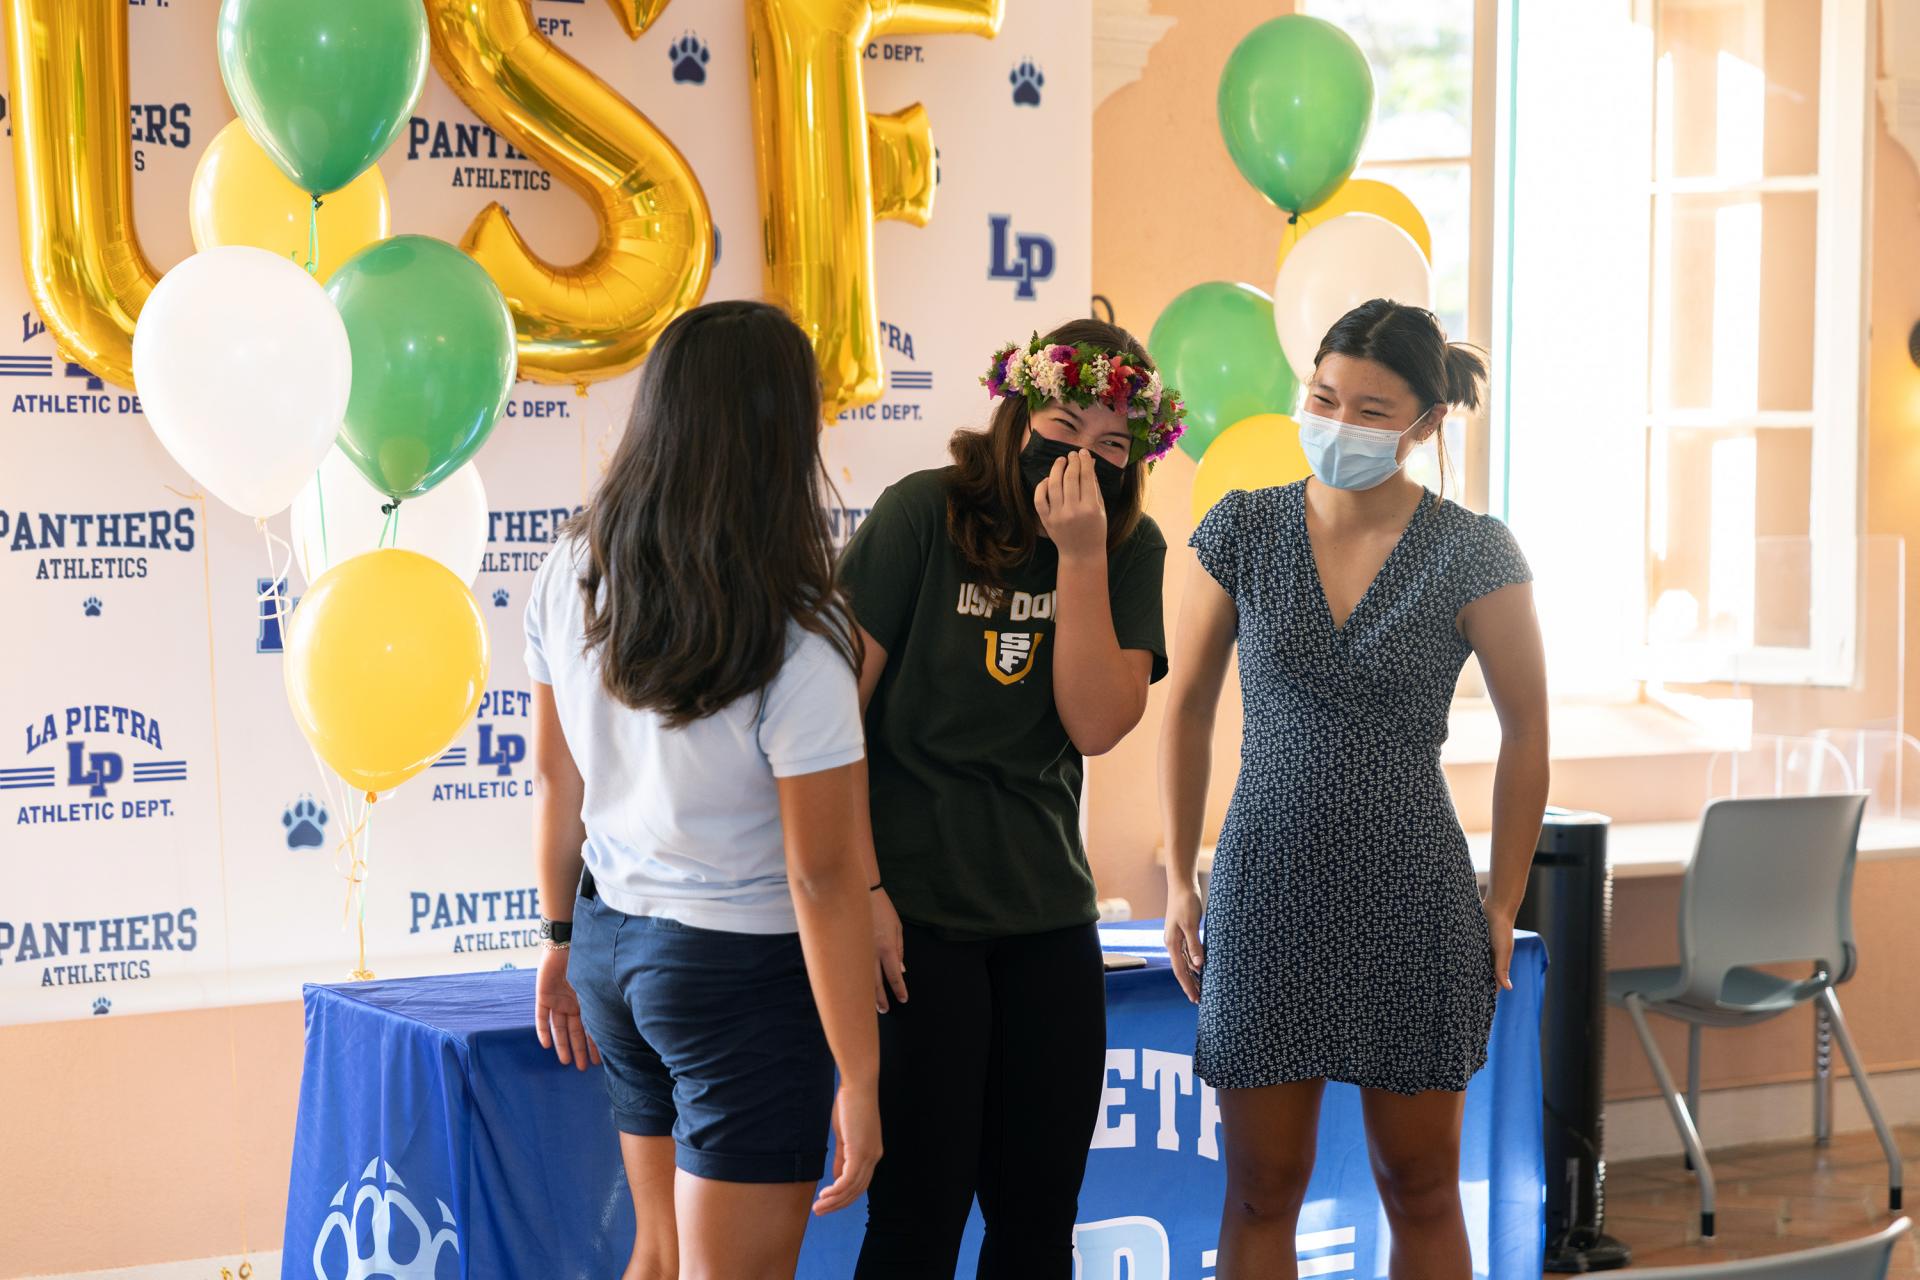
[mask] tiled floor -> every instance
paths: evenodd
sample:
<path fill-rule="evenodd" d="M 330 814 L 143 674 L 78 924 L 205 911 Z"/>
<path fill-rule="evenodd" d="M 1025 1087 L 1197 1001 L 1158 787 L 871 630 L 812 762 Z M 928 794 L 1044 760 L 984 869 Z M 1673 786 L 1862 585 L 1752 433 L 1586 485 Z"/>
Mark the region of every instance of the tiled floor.
<path fill-rule="evenodd" d="M 1634 1268 L 1612 1274 L 1629 1276 L 1640 1266 L 1668 1266 L 1759 1257 L 1870 1234 L 1894 1218 L 1887 1210 L 1886 1163 L 1875 1136 L 1870 1131 L 1837 1136 L 1826 1149 L 1804 1142 L 1709 1151 L 1718 1191 L 1717 1236 L 1708 1243 L 1699 1238 L 1697 1183 L 1678 1157 L 1609 1165 L 1605 1224 L 1610 1234 L 1633 1247 Z M 1920 1247 L 1911 1234 L 1896 1250 L 1889 1276 L 1897 1280 L 1920 1280 Z M 1910 1183 L 1920 1180 L 1920 1124 L 1896 1129 Z M 1908 1213 L 1920 1222 L 1911 1185 L 1907 1193 Z"/>

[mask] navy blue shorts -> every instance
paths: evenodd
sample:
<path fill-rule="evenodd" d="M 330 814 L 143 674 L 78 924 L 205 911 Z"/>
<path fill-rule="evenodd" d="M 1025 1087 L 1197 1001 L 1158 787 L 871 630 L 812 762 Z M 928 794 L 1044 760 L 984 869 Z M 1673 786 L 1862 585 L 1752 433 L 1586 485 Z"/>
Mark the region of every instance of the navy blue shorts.
<path fill-rule="evenodd" d="M 630 916 L 590 896 L 577 898 L 567 975 L 580 1000 L 583 1023 L 600 1050 L 616 1122 L 622 1133 L 675 1138 L 677 1168 L 710 1180 L 744 1183 L 816 1182 L 824 1171 L 835 1078 L 833 1061 L 814 1005 L 798 934 L 760 935 L 700 929 L 658 917 Z"/>

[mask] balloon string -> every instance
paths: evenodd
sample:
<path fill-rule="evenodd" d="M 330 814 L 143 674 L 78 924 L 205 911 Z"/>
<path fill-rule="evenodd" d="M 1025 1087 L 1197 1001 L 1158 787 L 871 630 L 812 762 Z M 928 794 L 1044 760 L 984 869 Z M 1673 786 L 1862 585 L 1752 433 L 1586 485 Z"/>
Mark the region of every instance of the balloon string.
<path fill-rule="evenodd" d="M 398 523 L 400 504 L 398 500 L 384 504 L 381 509 L 385 518 L 377 546 L 383 548 L 397 544 Z"/>
<path fill-rule="evenodd" d="M 324 465 L 315 472 L 316 502 L 322 546 L 322 573 L 332 566 L 326 526 L 326 503 L 324 495 Z"/>
<path fill-rule="evenodd" d="M 290 587 L 290 575 L 293 559 L 293 549 L 290 543 L 272 532 L 264 518 L 256 518 L 256 524 L 263 537 L 270 573 L 270 587 L 257 595 L 257 602 L 273 601 L 276 626 L 281 630 L 284 646 L 285 596 Z M 284 557 L 276 558 L 275 547 L 284 549 Z"/>
<path fill-rule="evenodd" d="M 369 792 L 363 802 L 351 797 L 347 803 L 346 812 L 350 827 L 342 836 L 335 852 L 335 865 L 347 881 L 343 912 L 343 927 L 349 917 L 354 917 L 357 937 L 357 963 L 350 976 L 355 980 L 370 980 L 374 975 L 367 967 L 365 941 L 366 883 L 370 850 L 371 807 L 377 798 Z"/>
<path fill-rule="evenodd" d="M 233 916 L 224 821 L 224 775 L 219 728 L 217 663 L 215 653 L 210 550 L 204 537 L 201 541 L 208 663 L 208 707 L 214 768 L 214 809 L 221 898 L 222 950 L 228 1005 L 226 1012 L 231 1098 L 237 1102 L 229 1108 L 233 1160 L 237 1166 L 240 1160 L 240 1121 L 237 1100 L 241 1095 L 241 1077 L 238 1067 L 238 1036 L 235 1013 L 238 1002 L 234 990 L 234 973 L 232 960 Z M 235 1215 L 242 1245 L 240 1274 L 244 1280 L 251 1280 L 249 1217 L 243 1207 Z M 187 494 L 166 484 L 168 491 L 198 505 L 199 528 L 206 528 L 208 503 L 204 493 Z"/>
<path fill-rule="evenodd" d="M 317 275 L 318 258 L 317 237 L 317 215 L 323 203 L 317 194 L 312 197 L 309 221 L 309 248 L 306 269 L 310 274 Z"/>

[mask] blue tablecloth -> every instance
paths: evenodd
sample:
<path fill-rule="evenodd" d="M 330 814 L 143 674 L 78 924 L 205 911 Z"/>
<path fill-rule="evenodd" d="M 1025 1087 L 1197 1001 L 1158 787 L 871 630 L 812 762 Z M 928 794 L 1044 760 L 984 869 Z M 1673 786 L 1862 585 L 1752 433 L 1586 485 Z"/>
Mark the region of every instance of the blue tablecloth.
<path fill-rule="evenodd" d="M 634 1223 L 600 1073 L 561 1068 L 532 1032 L 533 972 L 518 970 L 305 988 L 306 1046 L 284 1244 L 283 1275 L 320 1280 L 389 1274 L 415 1280 L 606 1280 L 619 1274 L 629 1253 Z M 1177 988 L 1152 921 L 1102 930 L 1107 948 L 1145 955 L 1149 967 L 1109 973 L 1108 1089 L 1080 1203 L 1078 1280 L 1204 1280 L 1211 1277 L 1224 1184 L 1214 1092 L 1191 1075 L 1194 1013 Z M 1536 936 L 1520 935 L 1512 968 L 1515 989 L 1500 998 L 1488 1063 L 1467 1090 L 1461 1181 L 1477 1277 L 1538 1277 L 1543 1257 L 1542 1111 L 1538 1031 L 1545 952 Z M 1303 1273 L 1356 1279 L 1386 1276 L 1388 1237 L 1369 1169 L 1357 1089 L 1335 1084 L 1325 1094 L 1316 1168 L 1299 1225 Z M 838 1280 L 851 1274 L 865 1213 L 857 1207 L 810 1224 L 799 1273 L 807 1280 Z M 980 1227 L 976 1213 L 960 1275 L 970 1276 Z"/>

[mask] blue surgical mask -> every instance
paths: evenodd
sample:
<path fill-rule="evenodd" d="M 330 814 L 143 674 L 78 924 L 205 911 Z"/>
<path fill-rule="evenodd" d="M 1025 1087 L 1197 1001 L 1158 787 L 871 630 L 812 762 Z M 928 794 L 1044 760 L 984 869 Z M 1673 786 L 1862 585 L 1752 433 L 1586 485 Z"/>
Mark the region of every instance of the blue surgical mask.
<path fill-rule="evenodd" d="M 1401 467 L 1397 454 L 1404 434 L 1400 431 L 1357 426 L 1303 411 L 1299 416 L 1300 444 L 1316 478 L 1330 487 L 1346 490 L 1368 490 L 1391 478 Z"/>

